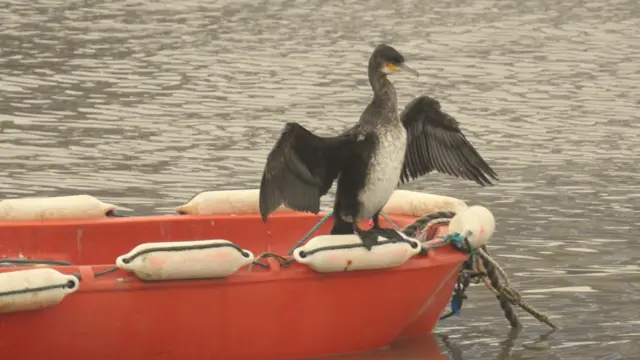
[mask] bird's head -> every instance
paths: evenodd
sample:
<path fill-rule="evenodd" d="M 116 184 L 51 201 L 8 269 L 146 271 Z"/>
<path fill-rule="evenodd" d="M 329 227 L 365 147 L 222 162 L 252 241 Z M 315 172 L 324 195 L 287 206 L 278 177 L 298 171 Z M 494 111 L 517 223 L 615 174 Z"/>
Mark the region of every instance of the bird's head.
<path fill-rule="evenodd" d="M 379 44 L 374 50 L 370 59 L 370 66 L 386 75 L 401 71 L 405 71 L 418 77 L 419 74 L 416 70 L 412 69 L 405 64 L 404 56 L 391 46 L 384 44 Z"/>

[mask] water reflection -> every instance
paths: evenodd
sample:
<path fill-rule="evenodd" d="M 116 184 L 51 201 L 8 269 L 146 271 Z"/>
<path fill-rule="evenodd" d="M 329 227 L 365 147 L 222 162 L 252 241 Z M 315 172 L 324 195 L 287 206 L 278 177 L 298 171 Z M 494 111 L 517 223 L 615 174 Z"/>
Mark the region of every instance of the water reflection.
<path fill-rule="evenodd" d="M 436 335 L 430 334 L 425 336 L 413 337 L 401 340 L 382 350 L 348 355 L 340 355 L 324 358 L 318 358 L 314 360 L 327 360 L 331 359 L 340 360 L 410 360 L 414 359 L 445 360 L 449 358 L 441 351 Z"/>
<path fill-rule="evenodd" d="M 474 348 L 463 349 L 458 340 L 460 336 L 453 336 L 436 333 L 424 336 L 420 336 L 403 339 L 394 343 L 386 349 L 377 351 L 350 355 L 334 356 L 327 358 L 319 358 L 315 360 L 327 360 L 331 359 L 342 360 L 435 360 L 439 359 L 464 360 L 475 358 L 478 354 L 473 354 Z M 495 354 L 482 357 L 486 360 L 510 360 L 533 359 L 549 347 L 548 340 L 555 330 L 540 334 L 536 338 L 526 341 L 520 340 L 521 346 L 517 345 L 518 339 L 522 332 L 523 328 L 511 328 L 502 341 L 491 345 L 496 345 L 498 349 Z M 545 360 L 564 359 L 556 355 L 545 356 Z M 514 351 L 515 346 L 521 348 Z"/>
<path fill-rule="evenodd" d="M 517 345 L 517 340 L 522 331 L 522 328 L 512 328 L 508 333 L 505 339 L 498 344 L 499 348 L 495 356 L 486 357 L 486 359 L 503 360 L 517 360 L 531 358 L 535 358 L 539 355 L 538 353 L 546 348 L 545 343 L 548 339 L 557 330 L 551 330 L 538 336 L 538 338 L 527 343 L 522 343 L 522 350 L 514 353 L 513 349 Z M 435 336 L 440 340 L 449 355 L 449 360 L 464 360 L 474 357 L 465 357 L 464 352 L 456 343 L 455 339 L 451 339 L 448 335 L 436 334 Z M 545 359 L 562 359 L 556 355 L 545 355 Z M 423 359 L 430 359 L 430 357 L 426 357 Z"/>

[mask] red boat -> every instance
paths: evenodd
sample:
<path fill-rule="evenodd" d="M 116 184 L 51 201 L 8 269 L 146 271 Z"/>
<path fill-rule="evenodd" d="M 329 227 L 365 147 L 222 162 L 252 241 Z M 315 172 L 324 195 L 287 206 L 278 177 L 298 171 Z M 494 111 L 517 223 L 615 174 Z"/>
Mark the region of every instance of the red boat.
<path fill-rule="evenodd" d="M 323 215 L 278 211 L 264 224 L 255 210 L 255 200 L 242 211 L 208 210 L 208 214 L 191 210 L 191 214 L 108 218 L 104 216 L 79 219 L 52 215 L 39 210 L 38 220 L 20 220 L 0 221 L 0 353 L 7 359 L 191 359 L 282 359 L 316 357 L 378 349 L 405 338 L 431 332 L 449 301 L 461 266 L 469 256 L 449 245 L 430 249 L 426 254 L 401 252 L 398 247 L 386 253 L 371 251 L 362 256 L 375 256 L 381 261 L 408 254 L 399 264 L 350 271 L 330 270 L 345 255 L 317 256 L 317 264 L 304 263 L 302 251 L 286 256 L 291 247 L 322 219 Z M 416 192 L 407 197 L 392 199 L 384 211 L 393 222 L 381 221 L 384 227 L 408 225 L 416 219 Z M 430 246 L 443 241 L 433 238 L 448 232 L 446 224 L 434 224 L 427 230 Z M 58 293 L 35 301 L 34 285 L 44 288 L 52 284 Z M 467 205 L 456 199 L 457 203 L 448 208 L 432 203 L 421 209 L 444 210 L 464 209 Z M 328 219 L 317 230 L 306 246 L 321 238 L 332 226 Z M 394 206 L 413 201 L 415 205 L 403 214 L 394 213 Z M 231 264 L 225 275 L 210 267 L 214 264 Z M 267 253 L 283 255 L 258 258 L 258 254 Z M 186 204 L 177 211 L 188 213 Z M 208 270 L 219 275 L 205 276 Z M 306 250 L 310 259 L 313 250 Z"/>

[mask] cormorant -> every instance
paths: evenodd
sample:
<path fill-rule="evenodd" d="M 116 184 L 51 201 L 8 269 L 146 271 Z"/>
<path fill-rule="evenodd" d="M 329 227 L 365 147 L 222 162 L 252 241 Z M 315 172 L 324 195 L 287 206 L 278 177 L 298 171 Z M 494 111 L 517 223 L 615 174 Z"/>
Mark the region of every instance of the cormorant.
<path fill-rule="evenodd" d="M 498 181 L 498 176 L 463 135 L 455 118 L 442 111 L 439 101 L 425 95 L 419 96 L 407 105 L 398 117 L 396 92 L 387 75 L 403 70 L 418 76 L 418 72 L 405 65 L 404 57 L 391 46 L 380 44 L 374 50 L 368 62 L 368 76 L 374 95 L 357 123 L 339 135 L 331 137 L 323 137 L 315 135 L 296 122 L 288 122 L 267 158 L 260 186 L 259 206 L 263 221 L 267 221 L 269 214 L 283 204 L 287 207 L 299 211 L 317 214 L 320 210 L 320 198 L 327 193 L 336 178 L 338 182 L 333 211 L 334 224 L 330 234 L 358 234 L 366 248 L 370 250 L 377 242 L 378 234 L 392 229 L 380 229 L 378 215 L 397 186 L 435 170 L 449 175 L 474 181 L 482 186 L 494 185 L 488 177 Z M 359 228 L 356 221 L 372 217 L 374 226 L 371 230 L 364 231 Z"/>

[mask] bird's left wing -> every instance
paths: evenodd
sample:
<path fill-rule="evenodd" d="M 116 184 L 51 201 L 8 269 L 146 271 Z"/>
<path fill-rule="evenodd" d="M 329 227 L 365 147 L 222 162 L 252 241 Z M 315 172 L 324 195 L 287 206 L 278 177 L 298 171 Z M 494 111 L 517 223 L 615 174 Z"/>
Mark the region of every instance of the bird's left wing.
<path fill-rule="evenodd" d="M 469 142 L 461 131 L 455 118 L 442 111 L 438 101 L 427 96 L 420 96 L 407 105 L 400 116 L 402 122 L 408 134 L 408 143 L 401 175 L 401 182 L 405 183 L 435 170 L 449 175 L 474 181 L 483 186 L 493 185 L 490 179 L 498 180 L 498 176 Z"/>
<path fill-rule="evenodd" d="M 291 122 L 286 124 L 280 136 L 267 158 L 260 186 L 259 207 L 262 218 L 265 222 L 270 214 L 283 204 L 287 207 L 302 212 L 318 213 L 320 209 L 320 197 L 326 194 L 345 165 L 351 159 L 360 156 L 366 146 L 370 146 L 372 139 L 358 140 L 357 128 L 336 136 L 326 137 L 317 136 L 299 124 Z"/>

